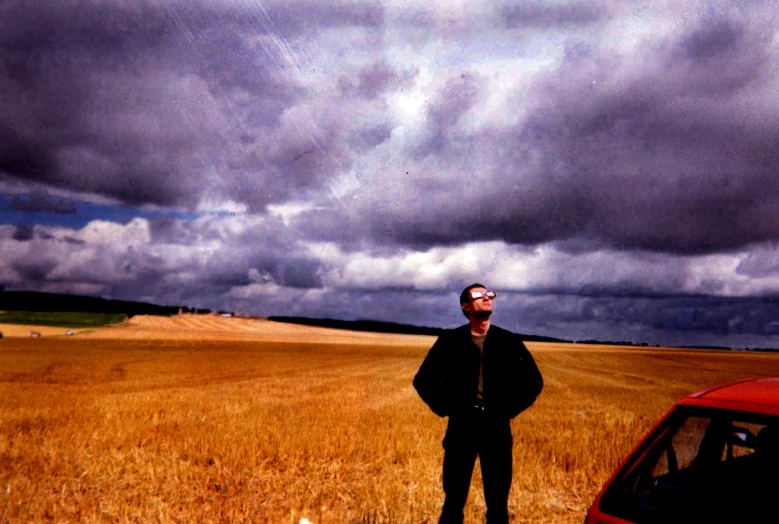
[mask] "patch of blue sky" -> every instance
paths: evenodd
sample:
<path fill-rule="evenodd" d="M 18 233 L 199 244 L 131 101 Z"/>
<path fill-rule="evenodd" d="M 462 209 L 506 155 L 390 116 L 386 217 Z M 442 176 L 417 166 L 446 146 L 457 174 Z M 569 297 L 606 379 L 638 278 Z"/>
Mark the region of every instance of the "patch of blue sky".
<path fill-rule="evenodd" d="M 126 224 L 136 217 L 140 217 L 151 221 L 160 219 L 171 218 L 192 221 L 208 213 L 196 213 L 177 210 L 152 210 L 127 206 L 91 203 L 58 199 L 49 201 L 50 206 L 37 206 L 42 208 L 37 210 L 34 205 L 24 206 L 32 203 L 31 199 L 17 195 L 0 194 L 0 224 L 8 224 L 18 226 L 27 226 L 40 225 L 80 229 L 93 220 L 102 220 Z"/>

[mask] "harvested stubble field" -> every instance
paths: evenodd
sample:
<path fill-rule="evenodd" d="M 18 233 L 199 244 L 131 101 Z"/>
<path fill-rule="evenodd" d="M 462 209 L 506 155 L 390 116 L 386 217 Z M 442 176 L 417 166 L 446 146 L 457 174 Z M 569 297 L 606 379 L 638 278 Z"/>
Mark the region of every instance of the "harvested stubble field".
<path fill-rule="evenodd" d="M 429 412 L 411 388 L 411 379 L 432 342 L 431 338 L 344 332 L 242 319 L 146 319 L 115 327 L 96 329 L 73 337 L 7 338 L 0 340 L 0 521 L 268 522 L 297 523 L 304 517 L 315 523 L 435 522 L 442 498 L 440 472 L 445 421 Z M 779 374 L 779 355 L 530 343 L 547 385 L 535 406 L 514 421 L 514 482 L 509 503 L 516 522 L 582 522 L 588 505 L 620 459 L 673 402 L 690 391 L 721 381 Z M 484 505 L 478 466 L 467 509 L 467 522 L 482 522 Z"/>

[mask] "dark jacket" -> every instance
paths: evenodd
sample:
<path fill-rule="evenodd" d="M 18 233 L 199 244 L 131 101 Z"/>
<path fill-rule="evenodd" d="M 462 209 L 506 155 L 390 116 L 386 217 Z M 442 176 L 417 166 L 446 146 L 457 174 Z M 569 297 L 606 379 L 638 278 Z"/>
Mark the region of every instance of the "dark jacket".
<path fill-rule="evenodd" d="M 439 337 L 428 353 L 414 379 L 413 384 L 423 401 L 439 416 L 449 416 L 473 407 L 477 395 L 480 352 L 472 340 L 469 324 L 458 328 L 447 331 Z M 534 403 L 543 386 L 543 380 L 533 358 L 518 335 L 493 325 L 489 329 L 483 347 L 483 393 L 485 409 L 493 413 L 513 418 Z"/>

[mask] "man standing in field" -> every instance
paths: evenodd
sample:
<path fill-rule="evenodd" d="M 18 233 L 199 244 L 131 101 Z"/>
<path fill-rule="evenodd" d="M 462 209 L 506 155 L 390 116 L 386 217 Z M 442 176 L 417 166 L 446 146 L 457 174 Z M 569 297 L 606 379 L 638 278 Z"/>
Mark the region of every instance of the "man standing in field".
<path fill-rule="evenodd" d="M 489 323 L 496 291 L 488 291 L 482 284 L 474 284 L 465 288 L 460 297 L 461 308 L 469 323 L 441 335 L 430 350 L 414 379 L 414 386 L 422 399 L 437 415 L 450 417 L 444 440 L 443 483 L 445 498 L 439 524 L 461 523 L 477 454 L 481 465 L 488 524 L 508 524 L 508 497 L 512 480 L 512 439 L 510 420 L 534 403 L 543 386 L 543 380 L 533 359 L 518 335 Z"/>

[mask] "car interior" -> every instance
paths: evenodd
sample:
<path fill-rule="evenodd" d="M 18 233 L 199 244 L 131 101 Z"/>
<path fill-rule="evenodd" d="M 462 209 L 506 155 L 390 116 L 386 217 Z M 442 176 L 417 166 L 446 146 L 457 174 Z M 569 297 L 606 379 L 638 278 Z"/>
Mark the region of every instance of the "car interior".
<path fill-rule="evenodd" d="M 646 443 L 624 467 L 603 497 L 600 508 L 604 512 L 632 522 L 736 522 L 761 519 L 775 508 L 775 496 L 779 491 L 779 421 L 774 417 L 722 410 L 678 409 L 654 433 Z"/>

